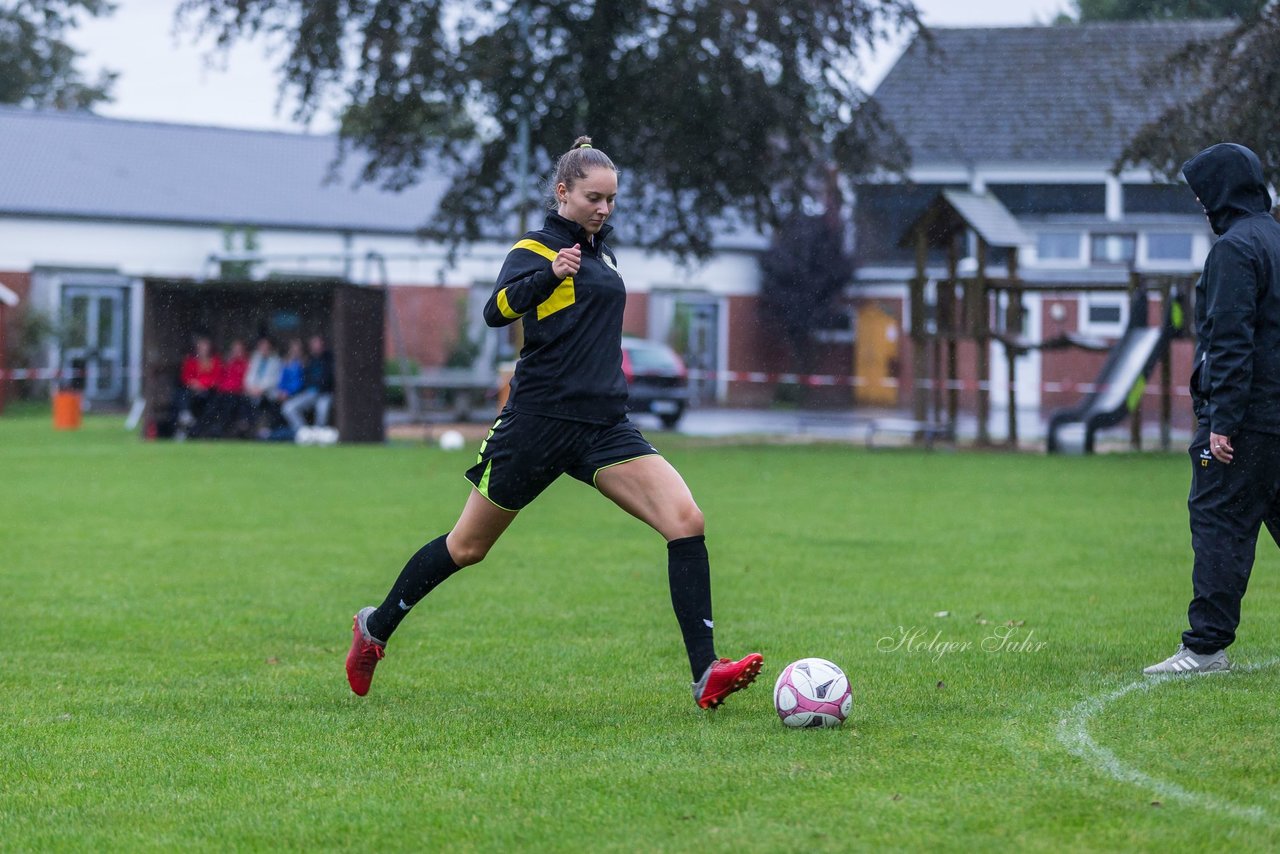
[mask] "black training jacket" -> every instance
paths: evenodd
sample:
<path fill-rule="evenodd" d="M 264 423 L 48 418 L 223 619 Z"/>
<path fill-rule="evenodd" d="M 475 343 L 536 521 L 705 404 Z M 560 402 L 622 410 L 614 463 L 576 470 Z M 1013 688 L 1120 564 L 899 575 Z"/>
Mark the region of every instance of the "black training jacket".
<path fill-rule="evenodd" d="M 1183 165 L 1183 174 L 1205 209 L 1214 232 L 1220 236 L 1211 249 L 1196 287 L 1195 321 L 1198 338 L 1190 390 L 1198 418 L 1215 433 L 1232 437 L 1241 429 L 1280 434 L 1280 224 L 1270 215 L 1271 201 L 1257 156 L 1243 146 L 1223 142 L 1203 151 Z"/>
<path fill-rule="evenodd" d="M 622 369 L 621 334 L 626 295 L 614 254 L 603 244 L 613 227 L 605 224 L 592 242 L 580 225 L 553 212 L 548 215 L 542 229 L 527 233 L 507 254 L 492 295 L 485 305 L 484 316 L 489 326 L 502 327 L 522 318 L 524 329 L 524 343 L 511 385 L 508 406 L 515 411 L 600 424 L 614 424 L 625 415 L 628 389 Z M 552 274 L 552 263 L 559 249 L 580 245 L 583 259 L 578 273 L 558 281 Z"/>

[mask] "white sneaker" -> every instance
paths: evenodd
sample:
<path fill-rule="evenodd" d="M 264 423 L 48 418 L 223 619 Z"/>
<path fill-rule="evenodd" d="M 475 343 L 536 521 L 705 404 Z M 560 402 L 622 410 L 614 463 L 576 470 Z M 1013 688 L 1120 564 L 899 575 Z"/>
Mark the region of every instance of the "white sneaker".
<path fill-rule="evenodd" d="M 1176 652 L 1165 660 L 1144 669 L 1143 673 L 1147 675 L 1175 674 L 1184 675 L 1231 671 L 1231 666 L 1224 649 L 1211 654 L 1197 654 L 1180 643 Z"/>

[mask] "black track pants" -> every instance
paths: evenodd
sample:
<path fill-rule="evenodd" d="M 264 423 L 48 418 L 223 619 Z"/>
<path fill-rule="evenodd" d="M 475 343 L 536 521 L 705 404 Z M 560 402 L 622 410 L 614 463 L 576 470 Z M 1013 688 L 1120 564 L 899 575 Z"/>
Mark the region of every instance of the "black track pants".
<path fill-rule="evenodd" d="M 1260 526 L 1265 523 L 1275 541 L 1280 544 L 1280 435 L 1242 431 L 1232 438 L 1234 457 L 1229 466 L 1213 458 L 1209 450 L 1209 427 L 1199 427 L 1189 448 L 1193 474 L 1188 502 L 1194 559 L 1192 600 L 1189 607 L 1190 629 L 1183 634 L 1183 644 L 1200 655 L 1215 652 L 1233 643 L 1240 618 L 1241 604 L 1252 569 Z"/>

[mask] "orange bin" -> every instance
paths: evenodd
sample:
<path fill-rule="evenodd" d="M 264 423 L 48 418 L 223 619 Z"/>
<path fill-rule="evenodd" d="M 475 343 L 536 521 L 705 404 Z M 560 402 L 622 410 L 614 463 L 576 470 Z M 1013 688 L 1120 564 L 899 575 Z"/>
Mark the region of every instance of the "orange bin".
<path fill-rule="evenodd" d="M 56 391 L 53 397 L 53 425 L 55 430 L 72 430 L 80 428 L 82 421 L 82 396 L 79 392 L 71 391 Z"/>

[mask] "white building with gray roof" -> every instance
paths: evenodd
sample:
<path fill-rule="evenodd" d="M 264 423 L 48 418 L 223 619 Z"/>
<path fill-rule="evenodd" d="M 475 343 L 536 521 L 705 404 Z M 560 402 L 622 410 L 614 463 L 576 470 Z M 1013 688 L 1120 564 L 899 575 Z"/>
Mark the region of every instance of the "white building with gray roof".
<path fill-rule="evenodd" d="M 427 366 L 442 364 L 464 329 L 472 336 L 497 336 L 484 328 L 479 310 L 515 234 L 463 247 L 453 256 L 445 244 L 423 239 L 418 231 L 430 219 L 449 182 L 443 173 L 429 171 L 417 185 L 396 193 L 354 180 L 362 162 L 358 152 L 337 166 L 335 137 L 110 119 L 92 115 L 0 107 L 0 283 L 22 297 L 22 311 L 47 314 L 80 338 L 51 345 L 43 361 L 46 368 L 64 367 L 71 358 L 88 361 L 87 399 L 105 404 L 126 404 L 139 395 L 142 353 L 142 283 L 159 278 L 197 282 L 221 275 L 225 264 L 251 256 L 251 277 L 330 277 L 390 289 L 391 343 L 401 342 L 411 360 Z M 756 256 L 764 244 L 760 236 L 736 235 L 704 264 L 686 264 L 673 257 L 626 246 L 626 184 L 618 209 L 616 250 L 630 293 L 626 331 L 644 337 L 665 338 L 682 311 L 698 320 L 696 366 L 712 372 L 728 369 L 731 339 L 751 335 L 759 273 Z M 730 384 L 718 379 L 700 389 L 704 397 L 726 399 Z M 491 342 L 489 354 L 510 346 L 505 337 Z M 739 341 L 736 350 L 750 354 L 752 343 Z M 737 369 L 755 370 L 748 355 Z"/>

